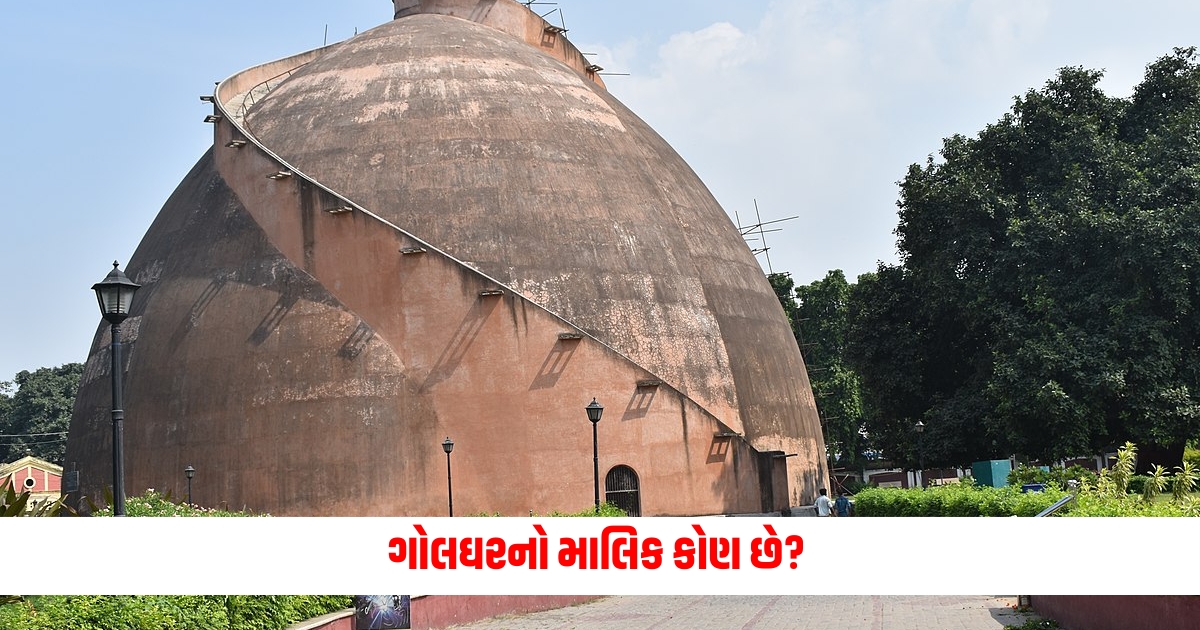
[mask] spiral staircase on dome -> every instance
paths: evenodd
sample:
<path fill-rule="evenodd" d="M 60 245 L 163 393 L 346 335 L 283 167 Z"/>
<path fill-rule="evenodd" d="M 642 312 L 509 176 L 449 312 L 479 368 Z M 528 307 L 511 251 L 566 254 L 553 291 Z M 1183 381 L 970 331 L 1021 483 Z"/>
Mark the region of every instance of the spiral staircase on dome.
<path fill-rule="evenodd" d="M 130 430 L 132 486 L 170 487 L 169 476 L 185 455 L 227 473 L 220 499 L 280 514 L 436 514 L 443 503 L 437 480 L 442 433 L 454 433 L 457 458 L 476 473 L 455 472 L 455 503 L 505 512 L 567 508 L 563 497 L 591 494 L 591 461 L 579 480 L 572 463 L 593 447 L 575 417 L 593 395 L 607 401 L 604 469 L 623 471 L 623 486 L 640 479 L 644 513 L 675 514 L 770 511 L 810 502 L 827 477 L 819 420 L 803 362 L 777 300 L 735 227 L 693 172 L 655 132 L 606 92 L 597 68 L 565 38 L 565 31 L 513 0 L 396 0 L 394 21 L 340 43 L 249 68 L 219 83 L 211 97 L 214 144 L 160 214 L 128 267 L 150 302 L 131 317 L 130 414 L 150 420 Z M 73 423 L 74 442 L 103 439 L 100 423 L 103 340 L 98 332 Z M 232 321 L 214 323 L 209 308 L 219 297 L 240 302 Z"/>

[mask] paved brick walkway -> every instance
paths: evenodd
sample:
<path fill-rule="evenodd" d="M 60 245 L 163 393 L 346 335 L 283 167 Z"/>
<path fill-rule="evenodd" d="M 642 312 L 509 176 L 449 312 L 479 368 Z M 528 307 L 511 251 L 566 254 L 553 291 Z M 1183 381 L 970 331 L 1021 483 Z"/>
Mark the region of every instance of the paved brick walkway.
<path fill-rule="evenodd" d="M 506 616 L 453 627 L 458 630 L 669 630 L 676 629 L 699 630 L 763 630 L 776 629 L 799 630 L 1000 630 L 1006 625 L 1021 625 L 1027 616 L 1012 611 L 1016 597 L 959 596 L 807 596 L 631 597 L 623 596 L 608 598 L 578 606 L 517 616 Z"/>

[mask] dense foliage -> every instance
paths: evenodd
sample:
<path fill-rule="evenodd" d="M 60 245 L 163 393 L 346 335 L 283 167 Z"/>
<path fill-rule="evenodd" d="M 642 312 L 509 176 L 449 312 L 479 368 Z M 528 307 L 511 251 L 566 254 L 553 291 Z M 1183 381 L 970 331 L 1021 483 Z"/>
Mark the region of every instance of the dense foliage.
<path fill-rule="evenodd" d="M 59 630 L 65 628 L 76 630 L 277 630 L 294 623 L 335 611 L 352 607 L 352 598 L 348 596 L 46 596 L 23 598 L 0 607 L 0 630 Z"/>
<path fill-rule="evenodd" d="M 1200 516 L 1200 498 L 1192 495 L 1197 486 L 1198 474 L 1187 461 L 1171 475 L 1161 466 L 1156 466 L 1151 475 L 1142 477 L 1140 487 L 1133 484 L 1137 447 L 1127 442 L 1118 450 L 1114 464 L 1097 475 L 1077 468 L 1044 471 L 1031 467 L 1021 467 L 1010 476 L 1010 481 L 1045 483 L 1047 488 L 1040 492 L 1022 492 L 1019 486 L 992 488 L 965 483 L 922 489 L 873 488 L 861 491 L 855 497 L 855 512 L 861 516 L 1033 516 L 1072 493 L 1075 498 L 1054 515 L 1067 516 Z M 1167 487 L 1172 489 L 1170 501 L 1158 498 Z"/>
<path fill-rule="evenodd" d="M 1070 517 L 1200 517 L 1200 501 L 1177 502 L 1165 501 L 1148 502 L 1135 495 L 1127 495 L 1119 497 L 1081 494 L 1071 506 L 1061 516 Z"/>
<path fill-rule="evenodd" d="M 0 598 L 0 629 L 45 630 L 67 628 L 84 630 L 276 630 L 309 618 L 351 607 L 351 596 L 41 596 Z M 174 503 L 170 497 L 150 490 L 141 496 L 127 498 L 126 507 L 128 516 L 255 516 L 244 512 L 227 512 Z M 111 516 L 111 509 L 97 511 L 97 516 Z"/>
<path fill-rule="evenodd" d="M 1063 490 L 1069 489 L 1070 482 L 1095 484 L 1097 476 L 1095 472 L 1077 465 L 1065 468 L 1061 467 L 1041 467 L 1025 465 L 1020 465 L 1009 473 L 1007 480 L 1008 485 L 1018 487 L 1028 484 L 1048 484 Z"/>
<path fill-rule="evenodd" d="M 855 497 L 855 515 L 860 516 L 893 517 L 930 516 L 959 517 L 988 516 L 1034 516 L 1067 494 L 1056 488 L 1050 488 L 1045 491 L 1022 493 L 1019 488 L 1009 487 L 999 488 L 981 487 L 968 484 L 952 484 L 925 489 L 871 488 L 860 491 Z M 1137 495 L 1107 495 L 1095 492 L 1081 492 L 1072 503 L 1055 515 L 1070 517 L 1200 517 L 1200 501 L 1193 498 L 1180 501 L 1147 501 Z"/>
<path fill-rule="evenodd" d="M 1034 516 L 1067 495 L 1061 489 L 1049 488 L 1043 492 L 1022 493 L 1019 488 L 1010 487 L 998 488 L 978 486 L 968 483 L 960 483 L 923 489 L 871 488 L 860 491 L 854 498 L 855 514 L 859 516 L 937 516 L 960 517 L 990 516 L 994 517 L 1017 516 Z"/>
<path fill-rule="evenodd" d="M 1195 469 L 1200 470 L 1200 450 L 1193 445 L 1191 445 L 1184 449 L 1183 462 L 1190 462 Z"/>
<path fill-rule="evenodd" d="M 0 463 L 15 461 L 29 453 L 48 461 L 61 465 L 65 455 L 66 439 L 75 400 L 84 366 L 79 363 L 69 363 L 55 368 L 41 368 L 33 372 L 23 371 L 17 374 L 12 382 L 0 382 Z"/>
<path fill-rule="evenodd" d="M 1016 98 L 1012 111 L 974 137 L 955 136 L 944 141 L 940 159 L 912 166 L 901 184 L 898 243 L 902 263 L 860 278 L 851 295 L 847 353 L 863 384 L 868 407 L 867 432 L 889 456 L 912 463 L 913 424 L 925 422 L 925 457 L 930 465 L 959 463 L 1016 453 L 1047 460 L 1100 451 L 1126 440 L 1176 447 L 1200 433 L 1200 132 L 1200 66 L 1194 49 L 1179 49 L 1149 65 L 1143 81 L 1128 99 L 1107 97 L 1098 88 L 1101 72 L 1066 67 L 1043 87 Z"/>
<path fill-rule="evenodd" d="M 606 502 L 601 504 L 599 512 L 593 507 L 570 513 L 565 513 L 557 511 L 551 511 L 546 515 L 553 517 L 587 517 L 616 518 L 628 516 L 626 512 L 612 503 Z"/>
<path fill-rule="evenodd" d="M 862 429 L 864 413 L 858 376 L 845 364 L 845 354 L 848 308 L 851 287 L 840 270 L 829 271 L 826 278 L 798 288 L 787 274 L 770 274 L 769 279 L 784 308 L 803 353 L 811 386 L 817 400 L 826 448 L 838 466 L 849 467 L 856 466 L 867 447 Z"/>

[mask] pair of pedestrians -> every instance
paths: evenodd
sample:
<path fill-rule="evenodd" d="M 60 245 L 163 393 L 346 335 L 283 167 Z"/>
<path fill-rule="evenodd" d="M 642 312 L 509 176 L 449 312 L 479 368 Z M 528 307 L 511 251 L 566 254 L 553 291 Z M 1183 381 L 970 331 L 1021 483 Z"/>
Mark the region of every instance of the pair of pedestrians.
<path fill-rule="evenodd" d="M 830 516 L 847 517 L 851 516 L 851 504 L 846 493 L 843 492 L 836 500 L 832 501 L 828 498 L 826 488 L 820 488 L 818 497 L 815 504 L 818 517 L 826 517 Z"/>

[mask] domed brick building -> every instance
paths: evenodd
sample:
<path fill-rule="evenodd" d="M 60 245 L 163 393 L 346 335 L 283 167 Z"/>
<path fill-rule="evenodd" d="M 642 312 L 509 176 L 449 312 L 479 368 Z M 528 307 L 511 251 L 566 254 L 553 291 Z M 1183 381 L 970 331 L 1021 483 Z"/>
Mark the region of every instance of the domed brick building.
<path fill-rule="evenodd" d="M 594 398 L 606 407 L 597 429 L 601 496 L 643 516 L 765 512 L 810 503 L 827 476 L 820 425 L 802 358 L 776 297 L 738 231 L 698 177 L 662 138 L 606 91 L 596 69 L 555 27 L 512 0 L 395 0 L 395 20 L 340 43 L 245 70 L 219 84 L 213 97 L 215 142 L 168 200 L 127 266 L 129 277 L 143 285 L 124 324 L 126 491 L 185 489 L 184 467 L 195 466 L 194 501 L 285 515 L 442 515 L 447 508 L 445 437 L 451 438 L 455 514 L 585 509 L 593 503 L 592 427 L 583 408 Z M 83 492 L 97 496 L 111 482 L 108 325 L 102 325 L 93 344 L 70 431 L 67 462 L 78 462 Z"/>

